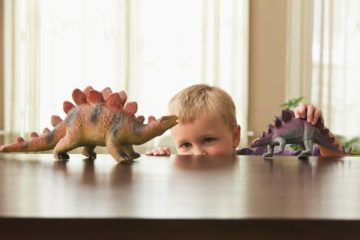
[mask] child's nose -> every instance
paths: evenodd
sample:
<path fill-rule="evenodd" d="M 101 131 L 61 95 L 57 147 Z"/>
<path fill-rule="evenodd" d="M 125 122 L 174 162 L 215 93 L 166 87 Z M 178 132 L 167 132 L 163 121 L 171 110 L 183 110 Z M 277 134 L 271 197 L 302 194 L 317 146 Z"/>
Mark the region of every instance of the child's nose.
<path fill-rule="evenodd" d="M 202 148 L 197 146 L 196 145 L 193 149 L 193 155 L 207 155 L 206 151 Z"/>

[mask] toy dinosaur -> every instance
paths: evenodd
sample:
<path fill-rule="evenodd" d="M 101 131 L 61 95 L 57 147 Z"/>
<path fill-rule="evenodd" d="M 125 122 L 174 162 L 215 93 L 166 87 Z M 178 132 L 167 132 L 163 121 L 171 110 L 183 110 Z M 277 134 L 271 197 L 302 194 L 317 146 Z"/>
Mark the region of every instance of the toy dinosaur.
<path fill-rule="evenodd" d="M 283 109 L 281 118 L 277 117 L 275 119 L 275 125 L 270 124 L 267 133 L 263 132 L 262 136 L 254 140 L 250 147 L 254 148 L 259 147 L 268 146 L 268 151 L 262 156 L 267 157 L 272 157 L 274 152 L 274 147 L 279 145 L 280 149 L 279 153 L 283 152 L 286 144 L 299 144 L 302 150 L 297 158 L 302 159 L 307 159 L 311 154 L 314 142 L 315 143 L 319 144 L 337 153 L 345 153 L 344 149 L 340 150 L 338 145 L 334 143 L 334 138 L 330 134 L 329 129 L 325 128 L 323 124 L 320 120 L 314 125 L 312 125 L 303 119 L 295 118 L 294 112 L 288 109 Z"/>
<path fill-rule="evenodd" d="M 151 139 L 162 134 L 168 129 L 176 125 L 178 117 L 174 115 L 170 116 L 165 116 L 157 120 L 152 115 L 148 119 L 148 124 L 144 124 L 144 116 L 134 117 L 138 107 L 136 102 L 126 102 L 127 97 L 124 91 L 113 93 L 109 87 L 99 92 L 89 86 L 83 91 L 76 89 L 72 91 L 72 97 L 77 106 L 66 100 L 63 104 L 64 111 L 67 115 L 63 121 L 59 116 L 55 115 L 51 116 L 51 122 L 54 128 L 53 131 L 45 128 L 42 134 L 32 133 L 30 140 L 25 141 L 22 137 L 18 137 L 15 143 L 0 146 L 0 152 L 33 152 L 49 150 L 53 149 L 53 155 L 56 160 L 66 160 L 70 158 L 67 152 L 75 148 L 83 146 L 82 154 L 89 158 L 96 159 L 96 154 L 94 150 L 96 146 L 105 146 L 114 159 L 119 162 L 130 162 L 141 155 L 135 152 L 132 146 L 142 144 Z"/>

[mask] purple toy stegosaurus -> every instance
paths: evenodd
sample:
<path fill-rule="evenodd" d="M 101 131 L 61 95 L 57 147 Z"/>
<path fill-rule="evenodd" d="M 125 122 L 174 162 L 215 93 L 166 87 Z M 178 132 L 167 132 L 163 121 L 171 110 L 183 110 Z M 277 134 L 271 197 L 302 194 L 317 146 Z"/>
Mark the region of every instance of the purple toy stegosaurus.
<path fill-rule="evenodd" d="M 262 156 L 267 157 L 272 157 L 274 152 L 274 147 L 279 145 L 280 149 L 279 153 L 283 152 L 286 144 L 299 144 L 302 150 L 299 156 L 299 159 L 307 159 L 311 154 L 314 142 L 315 143 L 319 144 L 335 152 L 345 154 L 345 149 L 340 150 L 338 145 L 334 143 L 334 138 L 330 134 L 329 129 L 325 128 L 323 124 L 320 120 L 314 125 L 312 125 L 303 119 L 295 118 L 294 112 L 288 109 L 283 109 L 281 118 L 277 117 L 275 119 L 275 126 L 270 124 L 267 133 L 263 132 L 262 136 L 253 141 L 253 142 L 250 146 L 253 148 L 267 146 L 269 150 Z"/>

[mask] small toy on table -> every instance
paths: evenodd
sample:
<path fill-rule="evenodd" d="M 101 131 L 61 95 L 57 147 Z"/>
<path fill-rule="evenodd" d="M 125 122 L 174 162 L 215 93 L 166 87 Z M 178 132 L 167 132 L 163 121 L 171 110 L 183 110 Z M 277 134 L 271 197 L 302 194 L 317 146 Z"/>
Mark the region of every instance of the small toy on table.
<path fill-rule="evenodd" d="M 124 163 L 131 162 L 141 155 L 135 152 L 132 145 L 137 145 L 142 144 L 157 136 L 161 135 L 168 129 L 177 124 L 177 116 L 166 116 L 156 119 L 151 115 L 148 119 L 148 123 L 144 125 L 144 117 L 140 116 L 136 117 L 137 107 L 137 102 L 130 102 L 126 103 L 127 96 L 124 91 L 113 93 L 110 88 L 106 88 L 100 92 L 95 90 L 90 86 L 83 91 L 76 89 L 72 91 L 72 97 L 77 106 L 67 100 L 63 104 L 63 110 L 67 115 L 64 120 L 54 114 L 51 118 L 51 122 L 54 127 L 53 131 L 45 128 L 42 134 L 32 133 L 30 140 L 25 140 L 21 137 L 18 137 L 16 143 L 7 144 L 0 146 L 0 152 L 35 152 L 49 150 L 53 149 L 53 155 L 56 160 L 66 160 L 70 158 L 67 152 L 75 148 L 83 146 L 82 154 L 89 158 L 96 159 L 96 154 L 94 150 L 96 146 L 106 146 L 108 151 L 116 161 Z"/>
<path fill-rule="evenodd" d="M 313 144 L 316 143 L 325 147 L 337 153 L 346 154 L 344 149 L 339 149 L 339 145 L 334 143 L 334 137 L 330 135 L 330 131 L 319 121 L 313 126 L 304 119 L 296 118 L 294 112 L 288 109 L 283 109 L 281 118 L 276 116 L 274 125 L 270 124 L 267 133 L 265 132 L 251 143 L 250 147 L 254 148 L 267 146 L 268 150 L 263 156 L 267 158 L 273 157 L 275 146 L 280 146 L 279 154 L 284 151 L 286 144 L 298 144 L 302 150 L 298 156 L 299 159 L 307 159 L 311 154 L 313 148 Z"/>

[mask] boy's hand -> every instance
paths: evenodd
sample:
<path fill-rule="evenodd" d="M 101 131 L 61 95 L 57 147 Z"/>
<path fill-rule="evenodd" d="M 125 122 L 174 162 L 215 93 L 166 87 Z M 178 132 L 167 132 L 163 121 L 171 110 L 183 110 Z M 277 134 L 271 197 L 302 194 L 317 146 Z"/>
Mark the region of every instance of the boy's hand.
<path fill-rule="evenodd" d="M 295 117 L 297 118 L 306 119 L 309 124 L 315 125 L 319 119 L 322 122 L 320 123 L 324 123 L 324 121 L 323 116 L 321 110 L 316 107 L 312 105 L 308 105 L 303 103 L 300 103 L 294 110 Z"/>
<path fill-rule="evenodd" d="M 171 152 L 169 148 L 167 147 L 160 147 L 155 149 L 149 150 L 148 149 L 145 153 L 145 155 L 150 156 L 170 156 L 171 154 Z"/>
<path fill-rule="evenodd" d="M 325 123 L 324 122 L 323 116 L 321 110 L 316 107 L 312 105 L 308 105 L 303 103 L 300 103 L 294 110 L 295 117 L 303 119 L 306 119 L 310 124 L 315 125 L 319 119 L 321 123 Z M 345 154 L 341 154 L 333 151 L 321 145 L 318 145 L 320 152 L 321 156 L 342 156 Z M 343 144 L 334 135 L 330 133 L 330 136 L 334 137 L 335 139 L 334 143 L 339 145 L 339 151 L 342 151 Z"/>

